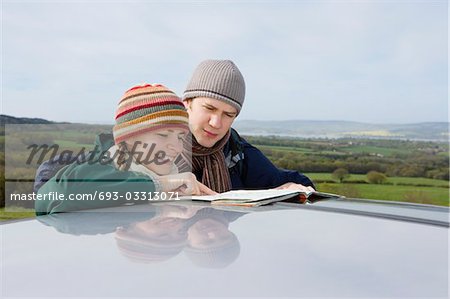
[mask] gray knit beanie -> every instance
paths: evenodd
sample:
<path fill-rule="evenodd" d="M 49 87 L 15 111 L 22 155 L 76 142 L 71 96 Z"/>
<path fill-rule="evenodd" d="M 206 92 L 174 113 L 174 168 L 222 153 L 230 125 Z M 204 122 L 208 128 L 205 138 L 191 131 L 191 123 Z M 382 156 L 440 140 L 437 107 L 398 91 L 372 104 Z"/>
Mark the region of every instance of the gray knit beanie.
<path fill-rule="evenodd" d="M 245 94 L 245 84 L 243 76 L 236 65 L 231 60 L 206 60 L 201 62 L 195 70 L 187 86 L 182 98 L 183 101 L 191 98 L 200 97 L 208 97 L 220 100 L 235 107 L 239 113 L 244 102 Z"/>

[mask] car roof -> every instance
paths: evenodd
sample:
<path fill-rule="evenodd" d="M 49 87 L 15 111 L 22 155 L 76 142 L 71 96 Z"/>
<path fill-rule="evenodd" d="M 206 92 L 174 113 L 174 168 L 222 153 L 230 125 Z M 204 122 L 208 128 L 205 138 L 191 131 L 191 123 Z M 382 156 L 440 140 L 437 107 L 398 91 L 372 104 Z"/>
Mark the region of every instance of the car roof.
<path fill-rule="evenodd" d="M 158 205 L 139 205 L 41 216 L 34 220 L 5 224 L 0 226 L 2 237 L 4 296 L 48 296 L 163 297 L 172 296 L 203 297 L 268 296 L 371 297 L 448 296 L 448 208 L 390 202 L 343 199 L 333 199 L 305 205 L 283 203 L 255 208 L 212 207 L 204 204 L 187 202 Z"/>

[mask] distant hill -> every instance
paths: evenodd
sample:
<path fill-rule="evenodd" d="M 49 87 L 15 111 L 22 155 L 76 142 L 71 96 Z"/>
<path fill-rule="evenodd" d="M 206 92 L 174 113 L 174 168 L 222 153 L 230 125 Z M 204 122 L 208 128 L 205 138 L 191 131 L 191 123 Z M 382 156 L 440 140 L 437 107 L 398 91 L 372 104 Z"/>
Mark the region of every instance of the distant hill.
<path fill-rule="evenodd" d="M 0 125 L 3 126 L 6 124 L 52 124 L 56 122 L 54 122 L 39 118 L 33 118 L 15 117 L 7 115 L 0 114 Z"/>
<path fill-rule="evenodd" d="M 276 135 L 308 138 L 313 137 L 336 138 L 348 137 L 363 138 L 409 139 L 414 140 L 425 140 L 448 141 L 449 137 L 449 122 L 434 122 L 403 124 L 375 124 L 345 121 L 314 121 L 300 120 L 276 121 L 238 120 L 233 126 L 243 135 Z"/>
<path fill-rule="evenodd" d="M 403 124 L 375 124 L 346 121 L 328 121 L 298 120 L 276 121 L 238 120 L 232 126 L 238 130 L 241 135 L 261 135 L 265 136 L 272 135 L 311 138 L 340 138 L 344 137 L 365 138 L 402 139 L 418 140 L 449 141 L 449 122 L 434 122 Z M 0 114 L 0 123 L 2 128 L 6 124 L 55 124 L 58 123 L 39 118 L 28 118 L 16 117 Z M 109 126 L 103 125 L 97 125 L 100 127 Z M 96 125 L 89 125 L 89 127 L 95 127 Z"/>

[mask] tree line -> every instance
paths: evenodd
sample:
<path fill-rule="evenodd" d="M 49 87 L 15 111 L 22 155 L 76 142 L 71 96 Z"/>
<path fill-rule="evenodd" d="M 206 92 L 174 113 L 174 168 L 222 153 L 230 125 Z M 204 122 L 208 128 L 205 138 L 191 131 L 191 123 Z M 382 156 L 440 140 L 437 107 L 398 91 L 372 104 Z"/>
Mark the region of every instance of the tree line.
<path fill-rule="evenodd" d="M 421 177 L 445 180 L 449 180 L 449 167 L 448 144 L 435 142 L 396 140 L 334 139 L 294 139 L 275 137 L 245 136 L 247 140 L 261 149 L 276 166 L 283 168 L 297 170 L 301 172 L 308 172 L 331 173 L 340 168 L 347 169 L 350 174 L 366 174 L 372 170 L 389 176 L 410 177 Z M 366 150 L 374 147 L 378 148 L 383 154 Z"/>

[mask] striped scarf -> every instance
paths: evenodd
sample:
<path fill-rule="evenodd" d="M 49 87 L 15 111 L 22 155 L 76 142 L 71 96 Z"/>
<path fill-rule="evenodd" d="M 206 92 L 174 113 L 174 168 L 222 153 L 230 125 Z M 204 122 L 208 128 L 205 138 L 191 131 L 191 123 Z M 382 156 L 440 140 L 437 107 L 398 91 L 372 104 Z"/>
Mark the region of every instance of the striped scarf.
<path fill-rule="evenodd" d="M 231 131 L 227 131 L 229 132 L 211 148 L 204 147 L 200 145 L 192 134 L 189 134 L 186 139 L 184 151 L 182 160 L 176 164 L 181 172 L 186 171 L 191 171 L 194 173 L 201 173 L 201 182 L 213 190 L 220 193 L 231 190 L 231 180 L 228 169 L 225 162 L 225 157 L 223 151 L 223 149 L 230 137 Z M 192 163 L 190 165 L 188 157 L 192 154 Z"/>

